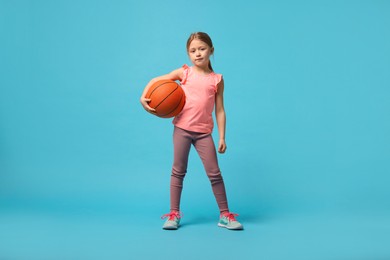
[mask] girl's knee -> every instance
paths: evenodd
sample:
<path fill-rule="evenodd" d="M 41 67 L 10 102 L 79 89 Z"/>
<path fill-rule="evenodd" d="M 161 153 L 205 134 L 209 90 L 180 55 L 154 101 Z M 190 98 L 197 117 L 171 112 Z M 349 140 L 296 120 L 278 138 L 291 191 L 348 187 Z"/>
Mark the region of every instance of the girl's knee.
<path fill-rule="evenodd" d="M 182 169 L 172 168 L 172 176 L 173 176 L 177 178 L 183 179 L 185 176 L 187 171 L 184 169 Z"/>
<path fill-rule="evenodd" d="M 222 182 L 223 180 L 223 178 L 221 173 L 219 170 L 214 172 L 209 172 L 207 173 L 208 177 L 212 184 Z"/>

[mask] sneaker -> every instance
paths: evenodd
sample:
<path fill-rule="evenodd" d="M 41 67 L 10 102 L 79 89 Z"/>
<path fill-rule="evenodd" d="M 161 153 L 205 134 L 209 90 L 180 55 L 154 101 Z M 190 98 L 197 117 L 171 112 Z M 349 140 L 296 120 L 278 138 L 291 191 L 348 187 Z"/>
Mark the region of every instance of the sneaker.
<path fill-rule="evenodd" d="M 182 215 L 180 212 L 176 211 L 171 211 L 170 213 L 166 214 L 161 217 L 162 219 L 167 218 L 168 218 L 164 224 L 163 227 L 163 229 L 168 230 L 174 230 L 178 229 L 180 221 Z"/>
<path fill-rule="evenodd" d="M 220 227 L 224 227 L 231 230 L 242 230 L 243 228 L 242 224 L 238 222 L 235 218 L 238 214 L 228 212 L 220 215 L 220 219 L 218 225 Z"/>

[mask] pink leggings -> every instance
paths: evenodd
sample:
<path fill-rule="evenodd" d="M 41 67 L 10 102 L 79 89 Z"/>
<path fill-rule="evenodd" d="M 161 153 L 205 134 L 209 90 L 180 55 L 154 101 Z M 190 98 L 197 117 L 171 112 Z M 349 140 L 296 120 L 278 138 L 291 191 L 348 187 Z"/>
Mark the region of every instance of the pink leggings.
<path fill-rule="evenodd" d="M 218 165 L 216 150 L 211 134 L 198 133 L 189 131 L 176 127 L 174 127 L 173 141 L 174 145 L 174 159 L 172 171 L 170 187 L 171 203 L 171 210 L 179 211 L 180 207 L 180 201 L 184 178 L 187 171 L 188 158 L 191 146 L 193 144 L 202 161 L 207 175 L 211 183 L 212 189 L 218 205 L 220 212 L 229 212 L 224 182 Z"/>

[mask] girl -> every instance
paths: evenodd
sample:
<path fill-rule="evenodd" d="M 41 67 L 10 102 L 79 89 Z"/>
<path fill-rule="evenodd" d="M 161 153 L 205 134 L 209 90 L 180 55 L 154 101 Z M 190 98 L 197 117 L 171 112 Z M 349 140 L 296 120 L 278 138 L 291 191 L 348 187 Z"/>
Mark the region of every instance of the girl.
<path fill-rule="evenodd" d="M 174 81 L 179 80 L 186 95 L 186 102 L 184 107 L 180 114 L 175 117 L 173 121 L 174 127 L 173 139 L 174 147 L 174 157 L 170 185 L 170 213 L 166 214 L 161 218 L 167 218 L 162 229 L 178 229 L 181 217 L 180 208 L 180 201 L 184 178 L 186 173 L 189 153 L 192 144 L 193 145 L 201 159 L 208 177 L 211 183 L 213 192 L 217 202 L 220 212 L 220 218 L 218 226 L 236 230 L 244 228 L 235 218 L 238 214 L 230 213 L 229 211 L 224 182 L 219 168 L 215 146 L 211 135 L 214 123 L 213 124 L 212 113 L 215 105 L 215 112 L 219 135 L 218 152 L 224 153 L 227 147 L 225 141 L 225 131 L 226 119 L 223 101 L 224 81 L 221 74 L 215 74 L 210 62 L 210 57 L 214 51 L 212 41 L 206 33 L 198 32 L 190 35 L 187 41 L 187 52 L 193 65 L 190 67 L 186 65 L 165 75 L 154 78 L 147 84 L 141 97 L 140 101 L 145 110 L 151 113 L 156 111 L 148 105 L 151 100 L 144 97 L 152 84 L 158 80 L 169 79 Z"/>

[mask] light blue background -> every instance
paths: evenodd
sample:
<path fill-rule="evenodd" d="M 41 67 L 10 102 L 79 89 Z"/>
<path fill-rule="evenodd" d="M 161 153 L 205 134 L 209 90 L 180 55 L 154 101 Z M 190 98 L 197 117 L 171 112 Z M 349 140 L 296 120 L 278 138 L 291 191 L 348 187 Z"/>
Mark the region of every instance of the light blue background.
<path fill-rule="evenodd" d="M 390 137 L 390 1 L 384 1 L 119 1 L 54 1 L 0 0 L 0 259 L 135 259 L 167 258 L 176 254 L 178 259 L 338 259 L 390 259 L 390 200 L 389 181 Z M 216 227 L 218 212 L 209 183 L 196 152 L 192 152 L 182 200 L 183 226 L 178 232 L 163 232 L 159 217 L 169 210 L 169 179 L 172 156 L 172 122 L 146 114 L 139 103 L 140 94 L 150 79 L 189 63 L 185 48 L 187 37 L 193 31 L 205 31 L 212 37 L 215 47 L 213 68 L 225 77 L 225 102 L 227 117 L 227 153 L 219 158 L 227 189 L 231 211 L 239 213 L 246 230 L 242 232 L 230 232 Z"/>

